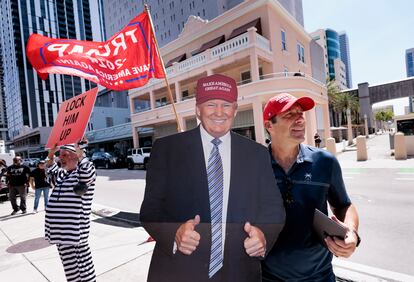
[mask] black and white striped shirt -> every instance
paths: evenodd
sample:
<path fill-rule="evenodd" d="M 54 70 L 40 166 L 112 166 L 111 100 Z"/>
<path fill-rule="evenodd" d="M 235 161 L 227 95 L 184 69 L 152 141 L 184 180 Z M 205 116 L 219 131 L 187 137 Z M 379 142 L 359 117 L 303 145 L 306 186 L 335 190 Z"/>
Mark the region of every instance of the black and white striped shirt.
<path fill-rule="evenodd" d="M 46 208 L 45 223 L 45 237 L 50 243 L 55 244 L 77 245 L 87 242 L 89 233 L 91 206 L 95 188 L 96 172 L 93 163 L 85 157 L 78 165 L 77 169 L 70 171 L 60 168 L 55 162 L 47 171 L 52 180 L 55 187 L 53 190 Z M 80 182 L 88 185 L 88 190 L 84 195 L 80 196 L 74 193 L 73 187 Z"/>

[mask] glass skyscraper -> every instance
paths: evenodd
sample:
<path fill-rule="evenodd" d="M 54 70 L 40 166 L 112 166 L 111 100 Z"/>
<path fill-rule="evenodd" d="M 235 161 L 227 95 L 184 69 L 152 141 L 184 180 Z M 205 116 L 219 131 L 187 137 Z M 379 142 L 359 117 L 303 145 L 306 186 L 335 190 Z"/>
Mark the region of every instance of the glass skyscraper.
<path fill-rule="evenodd" d="M 3 68 L 4 72 L 1 75 L 4 82 L 4 89 L 6 103 L 9 135 L 12 139 L 21 133 L 24 126 L 32 128 L 47 126 L 53 126 L 60 103 L 65 100 L 92 88 L 96 84 L 80 78 L 64 75 L 49 75 L 48 79 L 44 81 L 40 79 L 26 57 L 25 48 L 29 34 L 36 33 L 55 38 L 66 38 L 84 40 L 102 39 L 100 36 L 94 38 L 93 34 L 92 20 L 99 20 L 100 16 L 91 16 L 90 2 L 99 7 L 97 0 L 2 0 L 0 10 L 0 22 L 2 27 L 0 33 L 0 45 L 2 49 Z"/>
<path fill-rule="evenodd" d="M 408 49 L 407 48 L 405 57 L 406 65 L 406 71 L 407 77 L 411 77 L 414 76 L 414 48 L 410 48 L 412 49 Z"/>
<path fill-rule="evenodd" d="M 337 32 L 331 29 L 327 29 L 325 30 L 326 36 L 327 50 L 328 58 L 329 78 L 331 79 L 335 79 L 335 72 L 334 63 L 335 59 L 340 58 L 341 56 L 339 38 L 339 36 Z"/>
<path fill-rule="evenodd" d="M 351 67 L 350 55 L 349 42 L 347 34 L 345 32 L 341 32 L 339 33 L 340 53 L 342 62 L 345 64 L 346 68 L 346 76 L 347 86 L 348 88 L 352 88 L 352 84 Z"/>

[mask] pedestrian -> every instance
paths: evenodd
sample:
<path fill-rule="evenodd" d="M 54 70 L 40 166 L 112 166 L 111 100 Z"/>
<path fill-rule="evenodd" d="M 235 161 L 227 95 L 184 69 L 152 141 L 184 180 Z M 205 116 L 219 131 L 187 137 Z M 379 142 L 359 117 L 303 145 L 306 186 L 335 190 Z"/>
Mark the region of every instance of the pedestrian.
<path fill-rule="evenodd" d="M 29 167 L 21 164 L 21 156 L 17 156 L 13 158 L 13 164 L 7 168 L 7 179 L 9 187 L 9 192 L 10 200 L 13 210 L 11 215 L 15 215 L 20 209 L 24 215 L 27 212 L 26 203 L 27 190 L 26 189 L 29 185 L 29 179 L 30 171 Z M 18 193 L 20 196 L 20 205 L 17 205 L 16 197 Z"/>
<path fill-rule="evenodd" d="M 263 268 L 263 282 L 276 281 L 335 281 L 335 276 L 332 269 L 332 256 L 349 257 L 355 250 L 360 240 L 357 232 L 359 221 L 357 212 L 346 191 L 340 166 L 335 156 L 326 151 L 302 144 L 305 139 L 305 122 L 303 113 L 313 108 L 315 103 L 311 98 L 307 97 L 296 98 L 289 94 L 284 93 L 270 99 L 264 109 L 264 124 L 271 137 L 271 143 L 269 149 L 273 171 L 283 198 L 286 211 L 286 224 L 276 243 L 262 264 Z M 328 215 L 328 204 L 333 213 L 333 220 L 346 227 L 348 231 L 345 239 L 326 237 L 325 241 L 328 249 L 321 244 L 312 230 L 313 215 L 316 208 Z"/>
<path fill-rule="evenodd" d="M 88 243 L 90 221 L 91 205 L 94 192 L 96 176 L 95 168 L 92 162 L 85 157 L 77 144 L 69 144 L 60 147 L 59 156 L 61 168 L 53 161 L 56 150 L 56 146 L 50 149 L 47 160 L 47 164 L 48 168 L 47 172 L 55 181 L 53 190 L 46 208 L 45 223 L 45 237 L 52 244 L 56 244 L 64 269 L 67 281 L 96 281 L 91 252 Z"/>
<path fill-rule="evenodd" d="M 37 165 L 37 168 L 32 171 L 30 175 L 30 184 L 31 188 L 35 190 L 35 196 L 33 213 L 37 213 L 38 206 L 41 195 L 43 192 L 44 199 L 44 203 L 45 211 L 48 202 L 49 196 L 49 190 L 51 187 L 48 179 L 47 178 L 45 167 L 45 162 L 44 160 L 40 160 Z"/>
<path fill-rule="evenodd" d="M 316 146 L 318 148 L 320 148 L 321 141 L 322 141 L 319 134 L 318 133 L 317 131 L 314 136 L 315 147 Z"/>
<path fill-rule="evenodd" d="M 260 260 L 273 245 L 284 223 L 285 214 L 280 193 L 277 188 L 270 166 L 265 165 L 271 161 L 265 147 L 251 140 L 231 132 L 231 127 L 237 111 L 237 84 L 232 78 L 218 74 L 198 79 L 196 90 L 196 114 L 201 123 L 197 128 L 156 140 L 152 149 L 146 179 L 146 190 L 140 213 L 140 219 L 143 226 L 156 241 L 148 276 L 148 282 L 177 281 L 183 282 L 192 281 L 261 281 Z"/>

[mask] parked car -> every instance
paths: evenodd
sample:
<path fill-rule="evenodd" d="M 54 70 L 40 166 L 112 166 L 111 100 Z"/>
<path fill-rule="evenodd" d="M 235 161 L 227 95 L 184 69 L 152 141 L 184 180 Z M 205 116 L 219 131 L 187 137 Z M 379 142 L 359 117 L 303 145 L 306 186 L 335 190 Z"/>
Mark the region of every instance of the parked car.
<path fill-rule="evenodd" d="M 108 168 L 112 168 L 117 167 L 121 165 L 122 161 L 121 159 L 116 157 L 112 154 L 107 152 L 103 152 L 99 151 L 101 152 L 94 152 L 92 155 L 91 160 L 94 164 L 96 168 L 101 167 Z"/>
<path fill-rule="evenodd" d="M 38 158 L 26 158 L 28 159 L 23 159 L 23 160 L 22 164 L 29 167 L 36 167 L 38 163 L 41 160 Z"/>
<path fill-rule="evenodd" d="M 1 195 L 5 194 L 7 198 L 8 196 L 9 190 L 7 182 L 7 179 L 5 171 L 2 173 L 0 173 L 0 195 Z"/>
<path fill-rule="evenodd" d="M 139 148 L 129 149 L 127 153 L 127 166 L 129 170 L 130 170 L 134 169 L 135 165 L 142 165 L 146 170 L 150 155 L 151 151 L 151 147 L 141 147 L 143 148 Z"/>

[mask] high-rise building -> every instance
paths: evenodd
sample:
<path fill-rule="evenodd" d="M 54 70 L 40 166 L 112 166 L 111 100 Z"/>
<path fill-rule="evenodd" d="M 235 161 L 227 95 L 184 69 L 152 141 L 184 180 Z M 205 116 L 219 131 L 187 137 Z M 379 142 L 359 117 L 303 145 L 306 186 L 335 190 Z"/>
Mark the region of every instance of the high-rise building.
<path fill-rule="evenodd" d="M 150 0 L 133 1 L 127 0 L 103 0 L 105 20 L 106 37 L 107 39 L 117 32 L 144 9 L 144 3 L 148 3 L 154 24 L 154 28 L 158 43 L 162 46 L 177 38 L 182 31 L 185 24 L 191 15 L 199 17 L 203 19 L 210 20 L 243 2 L 245 0 Z M 279 0 L 283 7 L 303 26 L 303 15 L 302 0 Z"/>
<path fill-rule="evenodd" d="M 80 78 L 66 75 L 50 75 L 48 79 L 43 81 L 38 77 L 36 72 L 30 64 L 26 57 L 25 48 L 29 34 L 36 33 L 55 38 L 66 38 L 84 40 L 102 40 L 102 36 L 93 33 L 94 25 L 92 21 L 101 19 L 99 15 L 91 15 L 91 12 L 99 14 L 99 9 L 90 10 L 90 2 L 96 7 L 100 7 L 99 0 L 44 0 L 32 1 L 2 0 L 0 6 L 0 22 L 2 27 L 0 33 L 0 44 L 2 49 L 3 71 L 2 78 L 4 82 L 4 88 L 7 112 L 8 131 L 11 139 L 13 139 L 22 133 L 22 129 L 26 127 L 32 128 L 53 126 L 60 103 L 65 100 L 96 86 L 94 83 Z"/>
<path fill-rule="evenodd" d="M 350 51 L 349 42 L 347 34 L 343 31 L 339 33 L 340 53 L 342 62 L 345 64 L 346 72 L 346 74 L 347 88 L 352 88 L 352 81 L 351 68 Z"/>
<path fill-rule="evenodd" d="M 405 53 L 406 71 L 407 77 L 411 77 L 414 76 L 414 48 L 410 48 L 412 49 L 407 49 Z"/>
<path fill-rule="evenodd" d="M 1 41 L 0 42 L 0 140 L 8 141 L 7 121 L 6 110 L 5 104 L 4 81 L 4 71 L 2 54 Z M 0 14 L 1 16 L 1 11 Z M 0 35 L 1 37 L 1 32 Z"/>
<path fill-rule="evenodd" d="M 341 50 L 339 36 L 337 32 L 331 29 L 320 29 L 310 34 L 311 36 L 324 50 L 324 61 L 326 77 L 330 80 L 334 79 L 337 85 L 341 89 L 348 89 L 347 76 L 346 67 L 345 63 L 341 60 Z"/>
<path fill-rule="evenodd" d="M 412 48 L 406 50 L 405 58 L 406 64 L 406 69 L 407 77 L 411 77 L 414 76 L 414 48 Z M 409 112 L 414 112 L 414 97 L 409 97 Z"/>

